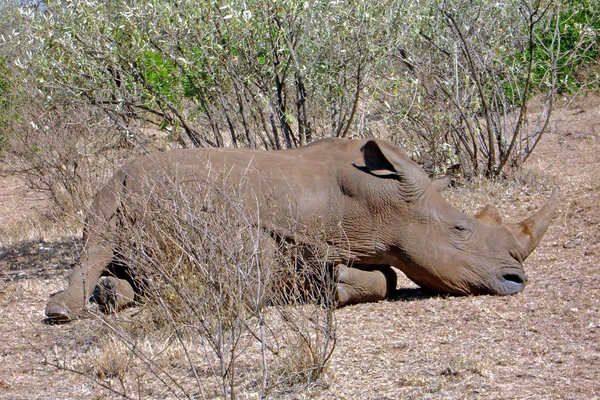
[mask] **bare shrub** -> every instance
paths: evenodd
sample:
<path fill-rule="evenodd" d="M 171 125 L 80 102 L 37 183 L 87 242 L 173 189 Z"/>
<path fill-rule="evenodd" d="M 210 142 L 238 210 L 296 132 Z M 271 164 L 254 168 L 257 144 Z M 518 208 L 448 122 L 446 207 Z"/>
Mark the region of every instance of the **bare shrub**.
<path fill-rule="evenodd" d="M 5 138 L 6 152 L 1 160 L 6 173 L 19 175 L 25 178 L 29 186 L 48 195 L 60 212 L 68 216 L 73 216 L 84 211 L 97 191 L 112 175 L 119 159 L 119 147 L 120 135 L 108 120 L 100 114 L 98 110 L 83 104 L 43 104 L 34 97 L 21 109 L 22 119 L 12 121 L 12 134 Z"/>
<path fill-rule="evenodd" d="M 127 158 L 147 149 L 143 127 L 151 125 L 163 135 L 161 147 L 243 147 L 273 149 L 296 147 L 323 137 L 381 137 L 402 144 L 433 175 L 445 174 L 449 168 L 468 179 L 477 176 L 504 177 L 508 169 L 524 164 L 547 130 L 557 89 L 569 72 L 597 53 L 598 12 L 586 2 L 512 0 L 501 4 L 460 0 L 409 2 L 327 2 L 310 4 L 297 0 L 287 0 L 277 4 L 262 0 L 248 7 L 247 2 L 235 0 L 222 7 L 204 2 L 115 1 L 108 3 L 83 2 L 72 8 L 57 3 L 19 7 L 9 2 L 2 8 L 12 22 L 0 24 L 0 69 L 11 79 L 0 79 L 0 101 L 7 111 L 0 111 L 0 128 L 11 121 L 21 121 L 15 135 L 22 171 L 32 175 L 31 182 L 51 193 L 62 211 L 81 210 L 103 177 L 97 171 L 114 159 L 106 147 L 107 143 L 127 144 Z M 531 96 L 541 91 L 546 94 L 542 110 L 534 116 L 526 111 Z M 13 96 L 14 89 L 27 95 Z"/>
<path fill-rule="evenodd" d="M 484 175 L 488 177 L 505 177 L 511 167 L 522 167 L 548 129 L 556 93 L 566 87 L 560 79 L 586 60 L 587 54 L 596 54 L 598 17 L 589 4 L 559 1 L 517 0 L 499 4 L 454 0 L 411 5 L 419 16 L 411 30 L 411 40 L 404 40 L 409 34 L 398 37 L 398 48 L 392 53 L 396 60 L 388 66 L 391 75 L 402 81 L 386 91 L 383 98 L 399 128 L 391 133 L 412 152 L 416 159 L 434 174 L 444 174 L 449 166 L 461 167 L 461 175 L 468 178 Z M 543 107 L 535 114 L 527 109 L 531 99 L 537 93 L 544 94 Z"/>
<path fill-rule="evenodd" d="M 311 385 L 321 380 L 335 346 L 334 293 L 335 281 L 332 277 L 333 266 L 329 259 L 328 247 L 315 235 L 309 243 L 304 242 L 310 236 L 305 228 L 291 221 L 288 230 L 302 236 L 303 244 L 283 239 L 265 228 L 270 218 L 269 211 L 259 209 L 245 193 L 245 183 L 190 181 L 182 182 L 175 178 L 138 183 L 142 190 L 125 194 L 125 206 L 118 262 L 128 265 L 141 292 L 142 314 L 126 324 L 105 320 L 111 331 L 127 345 L 141 364 L 152 371 L 154 383 L 181 397 L 210 397 L 217 394 L 224 398 L 235 398 L 239 392 L 254 392 L 262 398 L 280 390 Z M 183 378 L 139 344 L 158 339 L 163 345 L 163 352 L 174 347 L 180 348 L 186 364 L 187 376 Z"/>
<path fill-rule="evenodd" d="M 40 76 L 39 93 L 57 98 L 81 98 L 110 115 L 113 122 L 126 130 L 137 120 L 151 121 L 172 132 L 171 139 L 189 147 L 225 146 L 276 149 L 296 147 L 322 137 L 366 137 L 380 132 L 410 146 L 438 173 L 459 162 L 467 175 L 499 176 L 508 166 L 523 164 L 545 132 L 560 79 L 597 52 L 597 12 L 586 2 L 511 0 L 500 4 L 460 0 L 408 2 L 319 2 L 312 4 L 297 0 L 287 0 L 277 4 L 263 0 L 252 3 L 236 0 L 221 7 L 211 3 L 189 1 L 165 2 L 114 1 L 109 4 L 83 3 L 74 8 L 49 3 L 42 12 L 53 18 L 40 18 L 41 11 L 33 7 L 22 13 L 19 30 L 4 52 L 16 52 L 21 46 L 38 50 L 23 53 L 18 63 L 31 68 L 36 79 Z M 538 91 L 547 92 L 547 100 L 531 134 L 524 127 L 527 101 Z"/>

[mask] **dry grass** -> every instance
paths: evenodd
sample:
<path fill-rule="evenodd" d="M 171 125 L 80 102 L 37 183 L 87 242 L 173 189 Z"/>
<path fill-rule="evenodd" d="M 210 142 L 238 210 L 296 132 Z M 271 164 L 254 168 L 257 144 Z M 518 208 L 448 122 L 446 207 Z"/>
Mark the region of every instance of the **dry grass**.
<path fill-rule="evenodd" d="M 107 339 L 103 338 L 98 342 L 98 347 L 88 352 L 85 360 L 84 365 L 92 370 L 89 372 L 101 380 L 115 380 L 122 382 L 125 380 L 132 363 L 131 360 L 132 354 L 128 347 L 116 337 L 110 334 Z"/>
<path fill-rule="evenodd" d="M 9 247 L 14 246 L 21 242 L 29 242 L 39 240 L 51 241 L 59 238 L 70 237 L 79 234 L 82 228 L 72 227 L 65 223 L 48 211 L 52 209 L 52 203 L 46 194 L 28 189 L 24 180 L 16 176 L 4 176 L 7 172 L 0 166 L 0 247 Z"/>
<path fill-rule="evenodd" d="M 509 297 L 459 297 L 431 296 L 404 278 L 399 281 L 400 292 L 394 301 L 350 306 L 336 311 L 338 341 L 322 384 L 274 394 L 273 398 L 419 399 L 597 399 L 600 376 L 600 169 L 600 99 L 590 96 L 560 106 L 550 132 L 544 139 L 524 173 L 512 177 L 509 182 L 476 183 L 450 189 L 447 195 L 459 208 L 470 212 L 490 203 L 497 205 L 506 221 L 517 221 L 544 203 L 552 186 L 559 186 L 561 196 L 554 221 L 542 242 L 524 265 L 530 281 L 522 294 Z M 63 326 L 41 326 L 43 307 L 50 293 L 65 286 L 66 266 L 56 270 L 62 277 L 33 274 L 4 282 L 0 289 L 0 398 L 14 399 L 79 398 L 118 398 L 115 394 L 92 383 L 91 378 L 68 373 L 43 364 L 45 355 L 63 365 L 81 368 L 114 353 L 129 364 L 125 384 L 130 394 L 139 388 L 138 380 L 147 383 L 143 395 L 147 398 L 175 398 L 163 386 L 156 384 L 144 364 L 128 358 L 128 352 L 113 348 L 110 333 L 100 320 L 90 319 Z M 189 386 L 196 382 L 178 344 L 165 351 L 169 331 L 157 331 L 156 335 L 138 340 L 138 346 L 153 357 L 157 365 Z M 253 375 L 260 367 L 260 348 L 248 346 L 240 360 L 239 393 L 240 398 L 256 397 L 260 390 Z M 193 355 L 199 375 L 208 381 L 212 375 L 199 337 L 187 337 L 184 343 L 199 352 Z M 133 330 L 133 320 L 148 324 L 153 318 L 135 309 L 107 319 Z M 104 366 L 101 381 L 119 387 L 119 367 Z M 34 254 L 11 259 L 11 264 L 25 271 Z M 64 256 L 56 251 L 43 265 L 55 264 Z M 8 268 L 7 259 L 0 255 L 0 270 L 3 275 Z M 209 390 L 209 384 L 204 397 L 218 396 L 218 390 Z M 242 337 L 241 344 L 253 341 L 253 337 Z M 291 307 L 289 312 L 302 312 L 302 307 Z M 273 336 L 281 335 L 274 321 Z M 277 379 L 279 369 L 273 368 L 272 378 Z M 288 348 L 282 348 L 279 354 L 284 355 Z"/>

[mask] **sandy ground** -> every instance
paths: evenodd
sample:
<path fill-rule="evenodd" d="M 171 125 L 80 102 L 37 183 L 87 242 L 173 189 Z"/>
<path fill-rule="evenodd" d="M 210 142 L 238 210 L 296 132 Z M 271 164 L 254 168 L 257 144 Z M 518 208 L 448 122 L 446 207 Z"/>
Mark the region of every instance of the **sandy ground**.
<path fill-rule="evenodd" d="M 470 187 L 467 195 L 464 188 L 450 190 L 448 198 L 469 213 L 484 205 L 492 193 L 494 201 L 509 221 L 519 220 L 543 204 L 553 187 L 560 188 L 560 200 L 554 220 L 541 244 L 524 265 L 530 282 L 523 293 L 509 297 L 443 297 L 427 295 L 408 280 L 401 280 L 399 294 L 391 301 L 346 307 L 337 311 L 339 339 L 326 385 L 285 396 L 291 398 L 386 399 L 600 399 L 600 99 L 588 96 L 559 104 L 551 129 L 526 167 L 528 172 L 510 182 L 490 187 Z M 36 213 L 44 209 L 43 200 L 25 191 L 16 179 L 0 180 L 0 221 L 4 226 L 29 227 L 26 242 L 19 242 L 5 233 L 0 255 L 0 399 L 90 399 L 114 397 L 109 392 L 94 385 L 85 377 L 44 364 L 50 358 L 69 365 L 85 355 L 98 339 L 94 323 L 83 321 L 57 326 L 42 325 L 43 308 L 49 294 L 63 287 L 78 244 L 73 237 L 49 239 L 34 222 Z"/>

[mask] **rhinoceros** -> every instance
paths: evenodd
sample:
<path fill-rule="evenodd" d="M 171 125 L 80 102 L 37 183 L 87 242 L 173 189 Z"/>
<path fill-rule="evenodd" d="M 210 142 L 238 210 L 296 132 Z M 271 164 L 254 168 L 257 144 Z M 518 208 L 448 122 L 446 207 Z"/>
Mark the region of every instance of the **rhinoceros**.
<path fill-rule="evenodd" d="M 277 229 L 277 218 L 294 218 L 307 227 L 314 223 L 331 228 L 323 230 L 327 242 L 348 247 L 337 274 L 336 293 L 338 305 L 383 300 L 393 292 L 396 286 L 394 266 L 421 287 L 456 295 L 512 295 L 522 291 L 527 281 L 522 264 L 539 243 L 551 222 L 559 194 L 554 190 L 550 198 L 538 212 L 521 222 L 503 225 L 496 208 L 488 206 L 474 216 L 463 214 L 448 203 L 440 193 L 447 182 L 443 180 L 434 181 L 400 148 L 383 140 L 327 138 L 299 148 L 276 151 L 214 148 L 210 149 L 184 149 L 138 157 L 122 167 L 96 196 L 91 206 L 84 232 L 84 245 L 78 261 L 71 274 L 68 287 L 52 296 L 45 309 L 46 316 L 51 320 L 67 321 L 79 315 L 100 281 L 101 293 L 109 293 L 125 306 L 133 296 L 133 289 L 127 281 L 111 277 L 100 278 L 113 260 L 117 251 L 116 232 L 100 232 L 102 228 L 118 232 L 124 213 L 124 193 L 140 190 L 137 182 L 160 179 L 176 170 L 179 179 L 206 180 L 224 173 L 231 179 L 246 179 L 245 192 L 259 208 L 269 208 L 272 221 L 264 221 L 270 229 Z"/>

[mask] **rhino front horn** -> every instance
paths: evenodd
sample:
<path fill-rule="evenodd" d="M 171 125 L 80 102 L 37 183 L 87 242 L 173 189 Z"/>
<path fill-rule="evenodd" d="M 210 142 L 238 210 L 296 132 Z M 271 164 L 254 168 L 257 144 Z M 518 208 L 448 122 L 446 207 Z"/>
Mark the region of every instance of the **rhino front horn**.
<path fill-rule="evenodd" d="M 519 223 L 507 225 L 507 227 L 517 241 L 518 253 L 523 261 L 530 255 L 540 242 L 552 219 L 558 199 L 558 190 L 554 189 L 550 198 L 544 206 L 536 213 L 532 216 Z"/>

